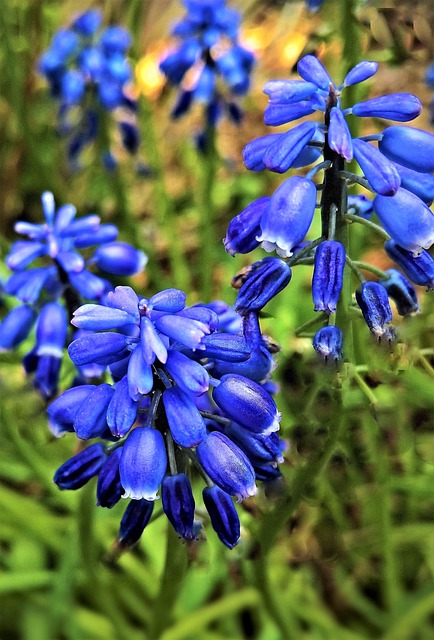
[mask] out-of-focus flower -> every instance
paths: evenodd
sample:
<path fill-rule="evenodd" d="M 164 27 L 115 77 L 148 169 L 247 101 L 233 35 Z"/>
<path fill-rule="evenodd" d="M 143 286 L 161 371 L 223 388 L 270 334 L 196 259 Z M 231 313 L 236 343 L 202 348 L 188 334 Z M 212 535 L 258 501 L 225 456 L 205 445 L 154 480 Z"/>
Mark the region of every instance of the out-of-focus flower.
<path fill-rule="evenodd" d="M 132 79 L 132 71 L 126 53 L 131 43 L 131 38 L 127 30 L 119 26 L 111 26 L 101 30 L 102 14 L 97 10 L 90 10 L 76 18 L 69 28 L 59 30 L 55 35 L 48 50 L 44 52 L 39 63 L 39 71 L 48 81 L 51 94 L 58 103 L 58 132 L 68 139 L 68 160 L 73 168 L 79 167 L 80 155 L 84 148 L 96 140 L 112 118 L 118 127 L 123 147 L 129 153 L 135 156 L 139 145 L 139 133 L 135 115 L 137 106 L 128 89 Z M 109 156 L 116 165 L 115 157 L 111 152 L 109 140 L 106 140 L 106 148 L 100 150 L 102 159 Z"/>

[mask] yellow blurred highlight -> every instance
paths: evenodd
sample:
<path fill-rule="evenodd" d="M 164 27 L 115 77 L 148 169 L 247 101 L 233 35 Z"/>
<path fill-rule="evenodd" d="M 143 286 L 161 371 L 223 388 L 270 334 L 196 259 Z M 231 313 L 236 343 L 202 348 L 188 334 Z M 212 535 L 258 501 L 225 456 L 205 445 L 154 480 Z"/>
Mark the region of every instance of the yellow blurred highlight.
<path fill-rule="evenodd" d="M 291 34 L 291 38 L 283 48 L 282 53 L 282 57 L 285 64 L 291 67 L 296 63 L 305 47 L 308 41 L 308 35 L 300 33 L 293 32 Z"/>
<path fill-rule="evenodd" d="M 150 52 L 140 59 L 136 66 L 135 71 L 137 85 L 140 92 L 150 99 L 156 99 L 159 95 L 165 83 L 165 76 L 159 71 L 159 63 L 161 59 L 161 53 L 156 51 Z"/>

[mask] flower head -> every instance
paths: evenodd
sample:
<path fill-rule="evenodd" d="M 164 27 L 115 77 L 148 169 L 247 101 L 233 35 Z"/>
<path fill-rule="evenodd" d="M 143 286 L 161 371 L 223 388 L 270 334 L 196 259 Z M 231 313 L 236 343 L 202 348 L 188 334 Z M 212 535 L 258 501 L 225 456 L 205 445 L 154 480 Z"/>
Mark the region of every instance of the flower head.
<path fill-rule="evenodd" d="M 76 18 L 70 27 L 57 32 L 48 50 L 44 52 L 39 63 L 39 71 L 47 79 L 52 96 L 59 103 L 58 118 L 58 131 L 68 139 L 68 159 L 72 167 L 79 167 L 79 157 L 83 149 L 96 139 L 101 128 L 105 126 L 101 119 L 100 110 L 112 113 L 117 109 L 122 110 L 122 117 L 116 121 L 125 150 L 134 155 L 137 151 L 140 140 L 135 116 L 136 108 L 135 102 L 128 93 L 128 86 L 132 78 L 132 71 L 125 54 L 131 43 L 131 37 L 123 27 L 113 26 L 100 30 L 102 15 L 98 10 L 90 10 Z M 114 159 L 110 149 L 101 149 L 101 158 L 108 153 Z"/>

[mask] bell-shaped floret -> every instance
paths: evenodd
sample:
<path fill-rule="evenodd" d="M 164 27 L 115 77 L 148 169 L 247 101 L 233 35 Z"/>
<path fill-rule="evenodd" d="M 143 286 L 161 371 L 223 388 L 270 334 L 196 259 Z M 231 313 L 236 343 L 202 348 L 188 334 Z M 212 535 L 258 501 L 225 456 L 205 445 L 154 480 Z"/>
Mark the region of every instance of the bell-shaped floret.
<path fill-rule="evenodd" d="M 257 490 L 255 483 L 255 477 L 253 468 L 249 460 L 242 450 L 223 434 L 219 432 L 212 432 L 207 437 L 196 449 L 198 460 L 205 471 L 217 486 L 230 495 L 236 496 L 239 502 L 243 499 L 256 494 Z"/>
<path fill-rule="evenodd" d="M 91 445 L 64 463 L 56 472 L 53 479 L 55 484 L 61 489 L 75 490 L 80 488 L 85 485 L 88 481 L 98 473 L 106 460 L 105 446 L 101 443 L 96 443 Z"/>
<path fill-rule="evenodd" d="M 404 166 L 423 173 L 430 173 L 434 171 L 434 134 L 413 127 L 401 126 L 392 126 L 385 129 L 382 133 L 382 137 L 379 143 L 379 148 L 382 153 L 395 162 Z"/>
<path fill-rule="evenodd" d="M 324 311 L 328 314 L 335 312 L 342 287 L 346 255 L 345 248 L 341 243 L 331 240 L 322 242 L 316 249 L 314 260 L 314 268 L 312 280 L 312 294 L 315 311 Z"/>
<path fill-rule="evenodd" d="M 271 198 L 266 196 L 253 201 L 240 213 L 232 219 L 228 227 L 227 233 L 224 242 L 225 249 L 232 257 L 238 253 L 245 254 L 254 250 L 259 244 L 257 237 L 260 233 L 261 229 L 260 225 L 262 217 L 270 202 Z"/>
<path fill-rule="evenodd" d="M 36 313 L 34 309 L 27 305 L 21 305 L 11 310 L 4 318 L 0 325 L 0 351 L 13 349 L 20 345 L 27 337 L 31 330 L 36 317 Z"/>
<path fill-rule="evenodd" d="M 423 250 L 420 254 L 416 256 L 411 252 L 403 248 L 391 239 L 385 242 L 384 248 L 387 254 L 393 261 L 401 267 L 409 279 L 414 283 L 421 286 L 426 286 L 428 290 L 434 290 L 434 259 L 427 251 Z"/>
<path fill-rule="evenodd" d="M 365 320 L 371 332 L 378 340 L 387 339 L 388 341 L 395 339 L 395 333 L 393 327 L 389 324 L 392 320 L 392 313 L 387 292 L 383 285 L 376 282 L 363 282 L 361 286 L 356 292 L 356 300 L 361 310 Z"/>
<path fill-rule="evenodd" d="M 110 509 L 121 499 L 123 492 L 123 488 L 120 481 L 119 465 L 122 452 L 122 448 L 120 447 L 111 452 L 107 452 L 107 458 L 100 470 L 98 477 L 97 490 L 97 505 Z"/>
<path fill-rule="evenodd" d="M 106 417 L 109 404 L 114 394 L 114 388 L 110 385 L 105 383 L 95 387 L 84 399 L 74 416 L 73 427 L 78 438 L 83 439 L 89 439 L 101 436 L 107 428 L 107 421 Z"/>
<path fill-rule="evenodd" d="M 157 499 L 157 492 L 164 477 L 167 465 L 167 456 L 163 437 L 160 432 L 155 429 L 147 427 L 137 427 L 130 432 L 123 447 L 120 463 L 120 473 L 121 483 L 125 491 L 123 498 L 144 499 L 151 501 Z"/>
<path fill-rule="evenodd" d="M 230 495 L 223 491 L 217 486 L 203 488 L 203 501 L 210 517 L 212 526 L 221 541 L 231 550 L 238 542 L 240 535 L 240 522 L 237 512 Z"/>
<path fill-rule="evenodd" d="M 163 480 L 161 490 L 162 504 L 164 512 L 178 535 L 182 538 L 187 539 L 191 539 L 195 536 L 193 532 L 195 503 L 190 482 L 187 476 L 183 473 L 179 473 L 173 476 L 166 476 Z"/>
<path fill-rule="evenodd" d="M 310 227 L 313 217 L 316 204 L 316 188 L 314 183 L 306 177 L 293 176 L 283 182 L 273 195 L 270 202 L 261 219 L 261 232 L 257 239 L 266 251 L 276 250 L 281 257 L 290 257 L 294 247 L 303 241 Z"/>
<path fill-rule="evenodd" d="M 235 374 L 227 374 L 222 377 L 219 384 L 213 391 L 213 399 L 226 415 L 245 428 L 254 432 L 267 434 L 279 429 L 280 414 L 271 395 L 255 382 L 243 376 Z"/>
<path fill-rule="evenodd" d="M 239 291 L 235 305 L 235 310 L 242 315 L 252 311 L 260 311 L 269 301 L 289 284 L 292 274 L 290 267 L 282 260 L 278 258 L 268 257 L 250 265 L 243 279 L 243 283 Z"/>
<path fill-rule="evenodd" d="M 326 363 L 331 361 L 336 362 L 343 357 L 342 349 L 343 347 L 343 335 L 338 326 L 330 325 L 319 329 L 314 336 L 313 341 L 313 346 L 318 355 L 324 359 Z"/>
<path fill-rule="evenodd" d="M 128 375 L 125 375 L 115 386 L 115 390 L 107 409 L 107 423 L 112 434 L 116 437 L 122 437 L 126 435 L 136 420 L 138 405 L 137 401 L 132 399 L 129 393 Z"/>
<path fill-rule="evenodd" d="M 127 243 L 121 242 L 113 242 L 99 247 L 98 247 L 93 256 L 92 261 L 102 270 L 110 274 L 121 276 L 131 276 L 143 270 L 147 263 L 147 256 L 141 251 L 139 251 Z"/>
<path fill-rule="evenodd" d="M 154 502 L 142 498 L 137 500 L 131 500 L 126 509 L 122 518 L 118 535 L 118 544 L 122 549 L 126 549 L 138 542 L 152 515 L 154 507 Z"/>
<path fill-rule="evenodd" d="M 181 352 L 170 350 L 168 356 L 165 368 L 180 388 L 187 394 L 195 396 L 199 396 L 209 389 L 209 375 L 206 369 L 199 363 L 189 358 Z"/>
<path fill-rule="evenodd" d="M 387 291 L 389 297 L 393 299 L 397 308 L 398 314 L 402 316 L 406 316 L 419 311 L 419 306 L 416 292 L 412 284 L 398 271 L 394 269 L 390 269 L 386 271 L 386 277 L 381 279 L 381 283 Z"/>
<path fill-rule="evenodd" d="M 207 434 L 205 423 L 192 398 L 183 391 L 177 387 L 173 387 L 166 389 L 163 393 L 163 402 L 168 423 L 173 438 L 181 447 L 191 448 L 196 446 L 201 443 Z"/>
<path fill-rule="evenodd" d="M 416 255 L 421 254 L 422 248 L 429 249 L 434 242 L 434 214 L 416 195 L 406 189 L 400 188 L 393 197 L 377 196 L 373 202 L 374 210 L 384 228 L 398 245 L 412 252 Z"/>

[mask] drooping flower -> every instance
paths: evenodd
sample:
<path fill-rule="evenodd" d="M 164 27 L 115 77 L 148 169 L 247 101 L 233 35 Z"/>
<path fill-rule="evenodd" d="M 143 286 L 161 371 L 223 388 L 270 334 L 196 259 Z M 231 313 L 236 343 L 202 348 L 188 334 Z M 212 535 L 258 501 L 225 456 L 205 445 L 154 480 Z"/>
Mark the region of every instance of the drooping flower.
<path fill-rule="evenodd" d="M 6 264 L 13 272 L 4 285 L 5 293 L 18 299 L 22 304 L 11 311 L 0 324 L 0 349 L 14 349 L 22 343 L 36 324 L 35 346 L 24 358 L 23 362 L 26 373 L 34 375 L 34 385 L 46 401 L 56 393 L 64 348 L 71 339 L 69 316 L 81 303 L 83 298 L 99 301 L 112 286 L 108 280 L 90 271 L 95 263 L 108 274 L 122 276 L 131 275 L 143 269 L 147 261 L 145 254 L 126 243 L 114 242 L 118 234 L 117 228 L 111 224 L 101 224 L 99 216 L 92 214 L 77 219 L 76 208 L 72 204 L 63 205 L 56 210 L 53 193 L 44 191 L 42 198 L 44 222 L 40 224 L 20 221 L 15 224 L 15 231 L 27 238 L 15 242 L 6 258 Z M 95 254 L 85 258 L 82 251 L 96 246 Z M 88 372 L 80 371 L 79 376 L 85 379 Z M 94 371 L 97 377 L 100 371 Z"/>
<path fill-rule="evenodd" d="M 128 88 L 132 78 L 132 72 L 126 53 L 131 43 L 131 38 L 127 30 L 119 26 L 112 26 L 101 29 L 102 15 L 98 10 L 90 10 L 78 16 L 68 28 L 59 30 L 55 35 L 48 50 L 44 52 L 39 62 L 39 71 L 48 81 L 52 97 L 58 102 L 58 133 L 67 138 L 68 160 L 73 168 L 79 167 L 82 150 L 97 139 L 101 131 L 106 138 L 109 132 L 104 132 L 105 126 L 113 120 L 119 131 L 123 148 L 130 154 L 135 155 L 141 142 L 136 119 L 137 105 Z M 100 149 L 101 158 L 107 168 L 117 163 L 109 142 L 107 148 Z M 122 115 L 115 116 L 115 109 Z"/>
<path fill-rule="evenodd" d="M 109 441 L 104 447 L 106 458 L 98 472 L 97 496 L 99 505 L 111 508 L 122 497 L 139 503 L 156 501 L 161 490 L 164 510 L 177 533 L 188 540 L 198 537 L 194 522 L 194 503 L 188 478 L 191 458 L 215 487 L 241 500 L 257 493 L 255 465 L 276 465 L 280 459 L 280 442 L 276 435 L 280 415 L 270 394 L 260 382 L 267 379 L 274 361 L 260 332 L 257 312 L 251 311 L 242 322 L 236 323 L 222 303 L 186 307 L 186 295 L 178 289 L 167 289 L 147 298 L 139 297 L 131 287 L 121 286 L 104 296 L 104 305 L 86 304 L 74 311 L 73 325 L 87 333 L 69 346 L 70 357 L 77 366 L 86 366 L 94 362 L 107 366 L 113 378 L 113 384 L 87 385 L 69 390 L 54 401 L 48 409 L 52 431 L 58 434 L 72 430 L 81 439 L 98 438 Z M 135 537 L 142 529 L 142 509 L 130 507 L 125 516 Z M 224 425 L 230 425 L 235 416 L 245 432 L 253 420 L 251 439 L 231 429 L 224 433 Z M 226 367 L 239 365 L 249 362 L 242 373 L 224 373 Z M 224 328 L 242 329 L 239 335 L 219 330 L 219 316 Z M 229 508 L 225 501 L 221 506 L 223 520 Z M 213 517 L 217 518 L 218 505 L 214 505 Z"/>
<path fill-rule="evenodd" d="M 177 101 L 172 111 L 172 118 L 179 118 L 187 112 L 194 102 L 202 102 L 205 107 L 206 124 L 197 141 L 199 148 L 205 148 L 207 127 L 214 127 L 224 113 L 237 125 L 244 116 L 237 102 L 238 97 L 247 93 L 250 85 L 250 74 L 255 61 L 252 53 L 238 43 L 238 32 L 240 17 L 237 12 L 225 6 L 226 0 L 184 0 L 187 14 L 173 29 L 173 34 L 181 43 L 168 53 L 160 62 L 160 69 L 173 85 L 180 86 Z"/>

